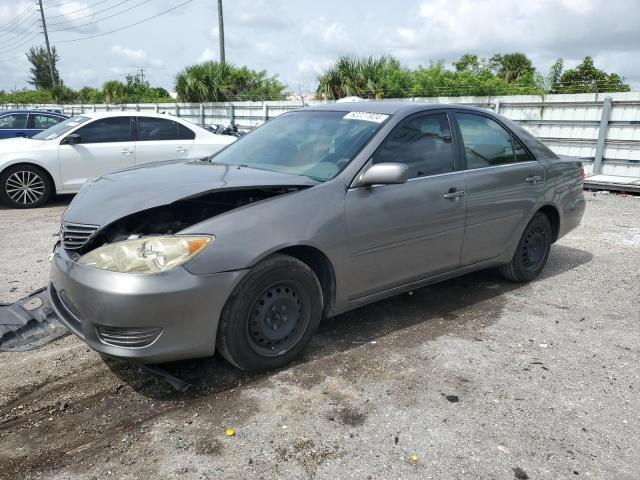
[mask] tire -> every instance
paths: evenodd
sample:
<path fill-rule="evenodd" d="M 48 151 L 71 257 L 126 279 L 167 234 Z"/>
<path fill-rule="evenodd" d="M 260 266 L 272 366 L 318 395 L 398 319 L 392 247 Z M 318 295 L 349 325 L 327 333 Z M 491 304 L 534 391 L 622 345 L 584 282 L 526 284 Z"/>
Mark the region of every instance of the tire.
<path fill-rule="evenodd" d="M 44 170 L 36 166 L 30 165 L 15 165 L 4 170 L 0 176 L 0 198 L 4 204 L 10 207 L 23 209 L 28 208 L 36 208 L 45 204 L 50 197 L 53 191 L 53 186 L 49 176 Z"/>
<path fill-rule="evenodd" d="M 323 310 L 323 299 L 321 286 L 313 271 L 301 261 L 288 255 L 276 254 L 255 265 L 241 281 L 229 298 L 221 314 L 216 341 L 217 349 L 228 362 L 240 369 L 253 372 L 275 369 L 288 364 L 300 354 L 316 331 L 321 319 Z"/>
<path fill-rule="evenodd" d="M 507 279 L 512 281 L 521 283 L 530 281 L 536 278 L 544 268 L 548 259 L 549 254 L 552 241 L 552 229 L 551 224 L 547 216 L 542 213 L 536 213 L 527 226 L 523 233 L 513 258 L 508 264 L 504 265 L 499 268 L 500 273 Z"/>

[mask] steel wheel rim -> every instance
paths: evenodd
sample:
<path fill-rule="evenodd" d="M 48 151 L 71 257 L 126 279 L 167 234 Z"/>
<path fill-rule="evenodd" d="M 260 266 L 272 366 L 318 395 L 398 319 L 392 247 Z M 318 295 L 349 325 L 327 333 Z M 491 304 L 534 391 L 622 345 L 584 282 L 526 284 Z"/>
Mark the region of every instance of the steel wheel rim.
<path fill-rule="evenodd" d="M 541 227 L 535 227 L 528 232 L 523 243 L 522 256 L 524 267 L 529 271 L 535 271 L 539 268 L 543 261 L 546 253 L 548 240 L 546 232 Z"/>
<path fill-rule="evenodd" d="M 8 177 L 5 183 L 5 192 L 10 199 L 16 203 L 23 205 L 31 205 L 38 202 L 43 196 L 45 192 L 45 183 L 41 176 L 34 172 L 29 170 L 21 170 L 13 173 Z"/>
<path fill-rule="evenodd" d="M 247 324 L 247 338 L 252 349 L 257 353 L 264 356 L 275 356 L 282 355 L 296 345 L 305 333 L 310 320 L 311 299 L 303 287 L 296 282 L 289 281 L 275 283 L 263 291 L 252 305 Z"/>

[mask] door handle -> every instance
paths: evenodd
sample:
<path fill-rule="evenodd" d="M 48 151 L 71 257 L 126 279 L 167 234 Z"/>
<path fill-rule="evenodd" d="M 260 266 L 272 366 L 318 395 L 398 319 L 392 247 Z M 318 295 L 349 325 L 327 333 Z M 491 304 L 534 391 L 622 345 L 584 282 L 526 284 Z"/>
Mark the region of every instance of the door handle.
<path fill-rule="evenodd" d="M 187 151 L 187 149 L 186 148 L 182 146 L 178 146 L 177 148 L 176 146 L 176 151 L 180 153 L 183 153 Z"/>
<path fill-rule="evenodd" d="M 453 189 L 450 189 L 448 193 L 444 194 L 443 193 L 443 198 L 448 199 L 452 201 L 455 201 L 466 194 L 466 192 L 462 190 L 456 190 L 452 188 Z"/>
<path fill-rule="evenodd" d="M 127 148 L 123 148 L 121 151 L 122 154 L 127 155 L 131 155 L 129 154 L 133 153 L 131 149 Z"/>
<path fill-rule="evenodd" d="M 527 182 L 533 184 L 537 183 L 543 180 L 544 179 L 540 176 L 538 175 L 535 175 L 528 177 L 524 180 Z"/>
<path fill-rule="evenodd" d="M 18 132 L 20 133 L 16 133 L 16 137 L 26 137 L 26 134 L 23 132 Z"/>

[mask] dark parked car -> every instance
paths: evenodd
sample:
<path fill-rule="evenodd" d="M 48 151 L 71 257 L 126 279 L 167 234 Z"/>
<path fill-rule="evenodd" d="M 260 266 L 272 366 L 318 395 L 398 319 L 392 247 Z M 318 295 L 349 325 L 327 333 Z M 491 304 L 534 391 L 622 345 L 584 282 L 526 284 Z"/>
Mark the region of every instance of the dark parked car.
<path fill-rule="evenodd" d="M 579 225 L 585 207 L 582 164 L 578 161 L 559 158 L 523 128 L 488 111 L 460 106 L 364 102 L 319 106 L 286 113 L 262 126 L 209 158 L 143 166 L 103 176 L 85 185 L 62 216 L 61 240 L 53 255 L 49 295 L 57 315 L 96 351 L 147 363 L 213 355 L 216 349 L 231 363 L 247 371 L 280 367 L 295 358 L 310 340 L 323 316 L 333 316 L 379 299 L 479 269 L 497 266 L 510 281 L 523 282 L 536 278 L 545 266 L 552 243 Z"/>
<path fill-rule="evenodd" d="M 30 137 L 59 123 L 68 118 L 66 115 L 56 112 L 45 110 L 0 110 L 0 138 Z"/>

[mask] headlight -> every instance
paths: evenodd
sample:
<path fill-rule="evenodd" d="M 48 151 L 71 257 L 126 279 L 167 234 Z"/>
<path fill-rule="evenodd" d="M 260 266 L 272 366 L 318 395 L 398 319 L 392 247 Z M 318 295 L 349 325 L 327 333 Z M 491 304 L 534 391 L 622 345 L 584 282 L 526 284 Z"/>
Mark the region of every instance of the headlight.
<path fill-rule="evenodd" d="M 81 264 L 115 272 L 143 274 L 150 274 L 163 272 L 180 265 L 184 263 L 199 253 L 210 243 L 214 241 L 215 236 L 153 236 L 119 242 L 102 246 L 84 255 L 77 262 Z"/>

